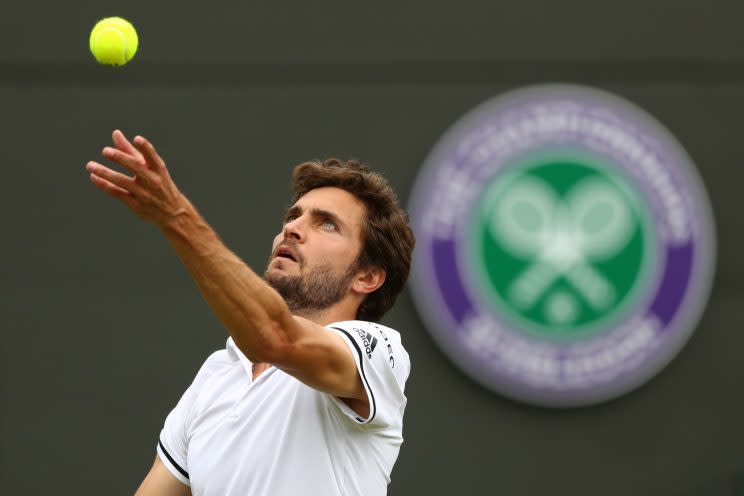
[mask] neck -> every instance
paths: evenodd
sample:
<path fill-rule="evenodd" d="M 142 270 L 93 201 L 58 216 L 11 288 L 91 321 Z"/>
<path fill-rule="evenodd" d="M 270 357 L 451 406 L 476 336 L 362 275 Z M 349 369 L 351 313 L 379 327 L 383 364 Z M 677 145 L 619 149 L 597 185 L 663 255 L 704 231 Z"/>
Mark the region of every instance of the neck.
<path fill-rule="evenodd" d="M 324 326 L 334 322 L 350 320 L 355 320 L 357 312 L 360 302 L 352 301 L 352 299 L 347 297 L 333 305 L 323 309 L 295 308 L 289 308 L 292 314 L 305 318 L 319 325 Z"/>

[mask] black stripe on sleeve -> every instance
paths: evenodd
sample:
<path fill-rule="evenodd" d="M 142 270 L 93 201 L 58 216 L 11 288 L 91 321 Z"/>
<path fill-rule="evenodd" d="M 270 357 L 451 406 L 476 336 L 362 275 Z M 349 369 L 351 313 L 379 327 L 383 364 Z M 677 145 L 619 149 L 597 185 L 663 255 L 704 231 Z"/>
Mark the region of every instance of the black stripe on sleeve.
<path fill-rule="evenodd" d="M 179 466 L 165 448 L 161 440 L 159 440 L 159 445 L 166 457 L 170 462 L 182 475 L 188 479 L 189 479 L 189 475 L 183 468 Z"/>
<path fill-rule="evenodd" d="M 337 327 L 331 327 L 345 334 L 351 342 L 359 355 L 360 373 L 365 385 L 366 389 L 369 393 L 371 398 L 371 414 L 369 420 L 366 422 L 371 422 L 374 418 L 376 414 L 376 403 L 373 391 L 369 384 L 364 371 L 364 355 L 359 346 L 352 336 L 344 329 Z M 361 422 L 365 422 L 365 419 L 357 417 L 357 420 Z"/>

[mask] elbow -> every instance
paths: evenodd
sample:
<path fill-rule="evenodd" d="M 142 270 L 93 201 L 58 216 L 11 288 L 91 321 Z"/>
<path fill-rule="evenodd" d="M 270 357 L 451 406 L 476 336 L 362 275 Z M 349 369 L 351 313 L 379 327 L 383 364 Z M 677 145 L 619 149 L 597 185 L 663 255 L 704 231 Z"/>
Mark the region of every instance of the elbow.
<path fill-rule="evenodd" d="M 294 344 L 291 340 L 285 326 L 281 323 L 273 320 L 268 323 L 267 328 L 266 339 L 262 340 L 261 346 L 256 347 L 251 356 L 245 355 L 255 363 L 268 363 L 274 365 L 279 365 L 286 362 L 286 357 L 290 356 Z"/>

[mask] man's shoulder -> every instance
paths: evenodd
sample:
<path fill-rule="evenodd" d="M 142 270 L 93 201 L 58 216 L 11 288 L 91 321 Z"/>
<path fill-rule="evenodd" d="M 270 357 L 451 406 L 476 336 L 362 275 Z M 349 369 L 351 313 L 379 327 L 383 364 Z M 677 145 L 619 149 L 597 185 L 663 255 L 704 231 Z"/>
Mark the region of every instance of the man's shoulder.
<path fill-rule="evenodd" d="M 390 327 L 374 322 L 358 320 L 350 320 L 331 323 L 325 327 L 344 332 L 363 339 L 369 335 L 371 335 L 376 338 L 381 338 L 386 341 L 392 339 L 401 343 L 401 336 L 398 331 Z"/>
<path fill-rule="evenodd" d="M 406 378 L 410 370 L 410 358 L 407 351 L 403 345 L 401 335 L 398 331 L 392 328 L 378 323 L 358 320 L 329 323 L 328 328 L 346 335 L 349 340 L 354 343 L 361 355 L 365 355 L 368 359 L 372 360 L 374 356 L 380 356 L 379 360 L 387 362 Z M 379 349 L 385 350 L 381 352 L 374 352 Z"/>
<path fill-rule="evenodd" d="M 207 377 L 212 375 L 219 370 L 232 365 L 234 360 L 230 355 L 227 349 L 220 349 L 213 352 L 205 359 L 196 375 L 196 379 L 204 379 Z"/>

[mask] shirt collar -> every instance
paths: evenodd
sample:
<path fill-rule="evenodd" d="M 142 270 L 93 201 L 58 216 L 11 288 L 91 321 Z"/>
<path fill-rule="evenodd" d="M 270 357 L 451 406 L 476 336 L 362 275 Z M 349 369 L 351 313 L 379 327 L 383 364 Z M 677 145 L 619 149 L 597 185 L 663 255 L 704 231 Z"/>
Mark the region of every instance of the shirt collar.
<path fill-rule="evenodd" d="M 252 377 L 253 368 L 252 367 L 252 363 L 242 352 L 235 343 L 232 337 L 227 338 L 226 348 L 228 353 L 233 359 L 239 359 L 249 377 Z"/>

